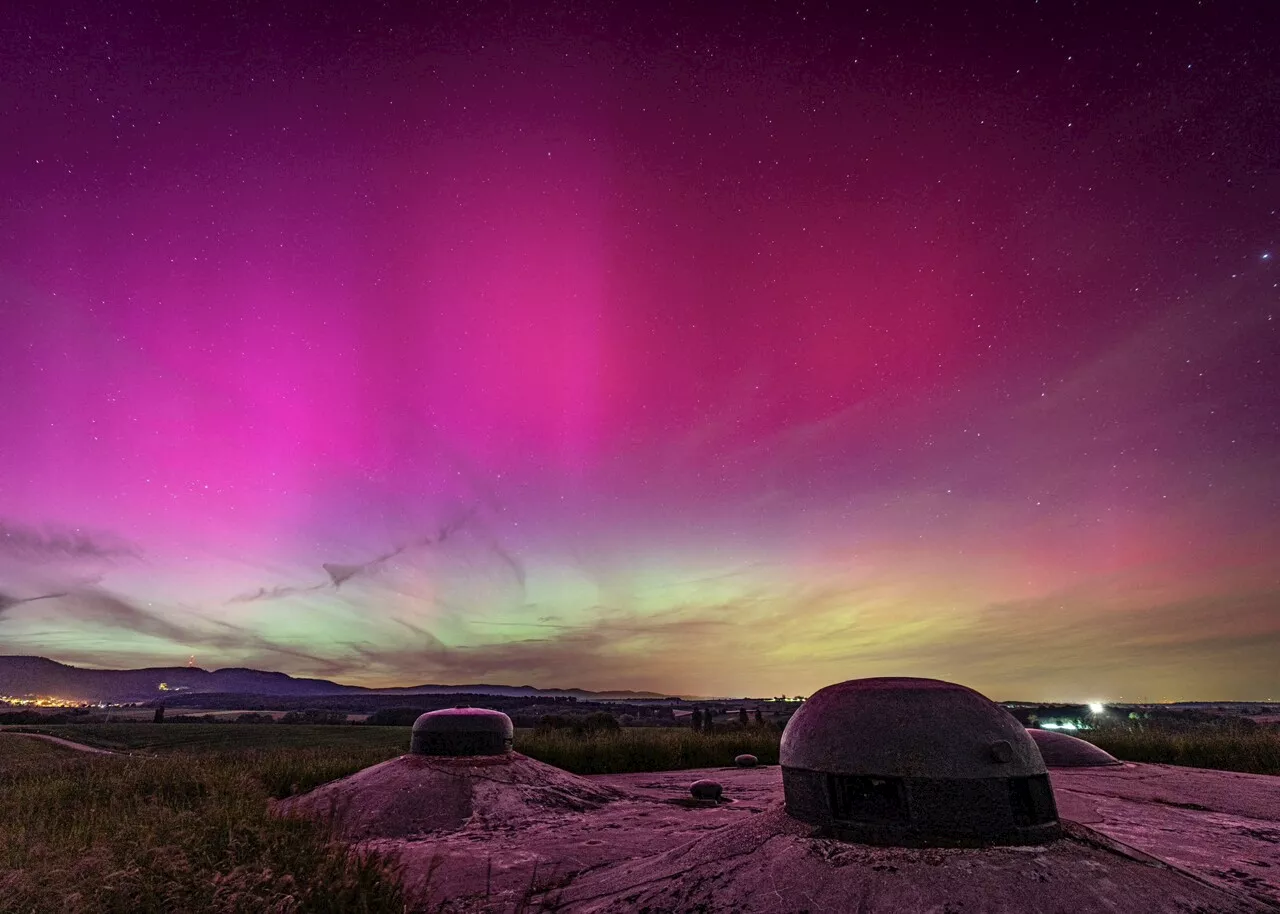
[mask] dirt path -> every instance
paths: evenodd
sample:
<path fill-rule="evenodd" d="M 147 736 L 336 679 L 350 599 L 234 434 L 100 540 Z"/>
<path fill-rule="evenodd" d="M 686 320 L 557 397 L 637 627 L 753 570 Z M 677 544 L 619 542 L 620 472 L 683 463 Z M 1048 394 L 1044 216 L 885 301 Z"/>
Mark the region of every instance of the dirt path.
<path fill-rule="evenodd" d="M 0 733 L 4 733 L 14 736 L 27 737 L 40 739 L 74 750 L 94 754 L 116 755 L 116 752 L 71 741 L 50 735 L 1 729 Z"/>

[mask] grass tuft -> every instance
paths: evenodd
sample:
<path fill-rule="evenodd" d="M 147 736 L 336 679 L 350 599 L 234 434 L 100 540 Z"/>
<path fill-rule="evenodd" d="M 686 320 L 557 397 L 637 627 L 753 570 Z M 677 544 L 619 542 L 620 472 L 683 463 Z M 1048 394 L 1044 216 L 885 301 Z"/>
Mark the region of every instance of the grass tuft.
<path fill-rule="evenodd" d="M 1235 726 L 1228 724 L 1173 728 L 1156 724 L 1119 724 L 1076 733 L 1123 761 L 1158 763 L 1259 774 L 1280 775 L 1280 730 L 1272 728 Z"/>
<path fill-rule="evenodd" d="M 330 842 L 322 824 L 270 815 L 267 783 L 279 778 L 279 759 L 239 752 L 133 758 L 87 755 L 28 738 L 0 734 L 0 899 L 2 912 L 281 912 L 403 912 L 406 906 L 395 872 L 386 860 Z M 290 773 L 299 784 L 322 774 L 308 771 L 304 760 Z M 363 766 L 364 758 L 348 757 L 344 774 Z"/>

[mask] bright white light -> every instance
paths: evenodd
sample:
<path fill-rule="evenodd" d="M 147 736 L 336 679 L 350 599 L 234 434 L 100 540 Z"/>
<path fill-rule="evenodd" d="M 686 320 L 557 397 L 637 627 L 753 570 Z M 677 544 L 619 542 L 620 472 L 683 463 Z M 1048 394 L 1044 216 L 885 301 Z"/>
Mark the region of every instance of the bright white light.
<path fill-rule="evenodd" d="M 1094 714 L 1100 714 L 1104 712 L 1105 708 L 1104 704 L 1100 702 L 1094 702 L 1089 704 L 1090 711 Z"/>

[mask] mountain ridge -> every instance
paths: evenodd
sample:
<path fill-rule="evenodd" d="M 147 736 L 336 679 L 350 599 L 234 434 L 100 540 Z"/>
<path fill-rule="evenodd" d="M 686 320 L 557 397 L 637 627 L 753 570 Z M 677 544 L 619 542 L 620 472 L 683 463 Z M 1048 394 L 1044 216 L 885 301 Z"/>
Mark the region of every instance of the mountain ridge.
<path fill-rule="evenodd" d="M 207 670 L 197 667 L 153 667 L 125 670 L 84 668 L 33 655 L 0 655 L 0 694 L 14 697 L 41 696 L 88 702 L 124 702 L 147 701 L 168 696 L 209 693 L 244 694 L 289 697 L 365 694 L 377 695 L 450 694 L 482 694 L 508 696 L 576 697 L 590 700 L 653 699 L 668 697 L 659 693 L 624 690 L 543 689 L 537 687 L 494 684 L 430 684 L 377 688 L 349 685 L 328 680 L 292 676 L 282 672 L 235 667 Z"/>

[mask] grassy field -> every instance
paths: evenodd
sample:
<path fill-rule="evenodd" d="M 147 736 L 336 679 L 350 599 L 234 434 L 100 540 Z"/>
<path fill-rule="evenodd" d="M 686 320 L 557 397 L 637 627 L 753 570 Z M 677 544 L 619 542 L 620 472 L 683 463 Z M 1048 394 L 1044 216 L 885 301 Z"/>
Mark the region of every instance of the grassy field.
<path fill-rule="evenodd" d="M 408 751 L 408 730 L 402 727 L 148 723 L 78 724 L 19 728 L 44 732 L 97 747 L 120 751 L 164 754 L 260 750 L 262 764 L 282 765 L 271 750 L 293 750 L 303 764 L 299 783 L 311 781 L 305 772 L 327 770 L 326 757 L 368 759 L 370 764 Z M 741 752 L 753 753 L 765 764 L 777 764 L 779 733 L 771 728 L 717 731 L 709 734 L 682 728 L 631 728 L 584 737 L 567 730 L 519 730 L 515 747 L 522 753 L 576 773 L 595 774 L 669 770 L 727 765 Z M 1155 725 L 1121 725 L 1075 734 L 1093 742 L 1122 760 L 1173 764 L 1280 776 L 1280 729 L 1219 726 L 1173 729 Z M 272 783 L 275 796 L 290 786 L 283 780 L 294 766 L 284 765 L 285 772 Z"/>
<path fill-rule="evenodd" d="M 72 741 L 134 755 L 106 756 L 83 753 L 24 736 L 0 732 L 0 912 L 298 912 L 404 912 L 404 901 L 394 875 L 381 860 L 357 858 L 328 841 L 323 825 L 277 819 L 268 813 L 269 800 L 305 791 L 406 751 L 409 733 L 402 727 L 120 723 L 46 726 L 38 730 Z M 732 764 L 734 755 L 752 751 L 765 762 L 776 762 L 777 734 L 771 730 L 705 734 L 683 730 L 633 730 L 583 737 L 564 731 L 520 731 L 516 743 L 523 753 L 583 773 L 659 770 Z"/>
<path fill-rule="evenodd" d="M 1148 726 L 1139 727 L 1115 726 L 1075 734 L 1094 743 L 1117 758 L 1127 761 L 1160 763 L 1259 774 L 1280 775 L 1280 730 L 1269 728 L 1244 728 L 1228 726 L 1199 727 L 1185 730 Z"/>
<path fill-rule="evenodd" d="M 382 727 L 219 723 L 213 724 L 130 722 L 102 724 L 73 724 L 14 727 L 10 729 L 45 733 L 91 746 L 124 752 L 145 752 L 149 753 L 225 751 L 229 750 L 307 748 L 365 749 L 385 752 L 384 758 L 408 751 L 409 733 L 407 728 Z"/>
<path fill-rule="evenodd" d="M 376 759 L 376 750 L 254 749 L 232 752 L 174 753 L 145 758 L 90 755 L 31 738 L 0 733 L 0 912 L 299 912 L 404 912 L 404 900 L 394 874 L 377 859 L 356 857 L 329 839 L 322 825 L 270 816 L 267 798 L 354 771 Z"/>
<path fill-rule="evenodd" d="M 357 858 L 330 841 L 322 824 L 277 819 L 269 814 L 269 800 L 303 791 L 407 751 L 408 733 L 405 727 L 119 723 L 46 726 L 38 729 L 72 741 L 132 754 L 107 756 L 77 752 L 34 739 L 0 732 L 0 912 L 291 912 L 402 912 L 405 904 L 393 872 L 382 860 Z M 517 732 L 517 750 L 576 773 L 591 774 L 724 766 L 745 751 L 769 765 L 778 762 L 778 731 L 768 728 L 697 733 L 688 729 L 635 729 L 584 736 L 565 730 Z M 1221 727 L 1176 731 L 1150 727 L 1118 727 L 1081 733 L 1119 758 L 1280 775 L 1280 731 Z"/>
<path fill-rule="evenodd" d="M 632 728 L 586 736 L 576 735 L 567 730 L 519 731 L 514 744 L 517 750 L 534 758 L 579 774 L 594 774 L 673 770 L 732 765 L 735 756 L 745 753 L 755 754 L 762 764 L 778 764 L 779 733 L 771 728 L 704 733 L 682 728 Z"/>
<path fill-rule="evenodd" d="M 308 759 L 341 750 L 343 758 L 356 757 L 378 761 L 408 751 L 409 728 L 401 727 L 281 725 L 275 724 L 158 724 L 148 723 L 76 724 L 13 728 L 53 735 L 79 743 L 117 751 L 161 754 L 293 750 Z M 576 735 L 568 730 L 519 730 L 515 739 L 517 751 L 578 774 L 594 774 L 669 770 L 730 765 L 737 754 L 754 753 L 762 763 L 777 764 L 778 733 L 770 728 L 702 733 L 686 729 L 633 728 L 590 736 Z M 310 760 L 305 770 L 314 770 Z"/>

